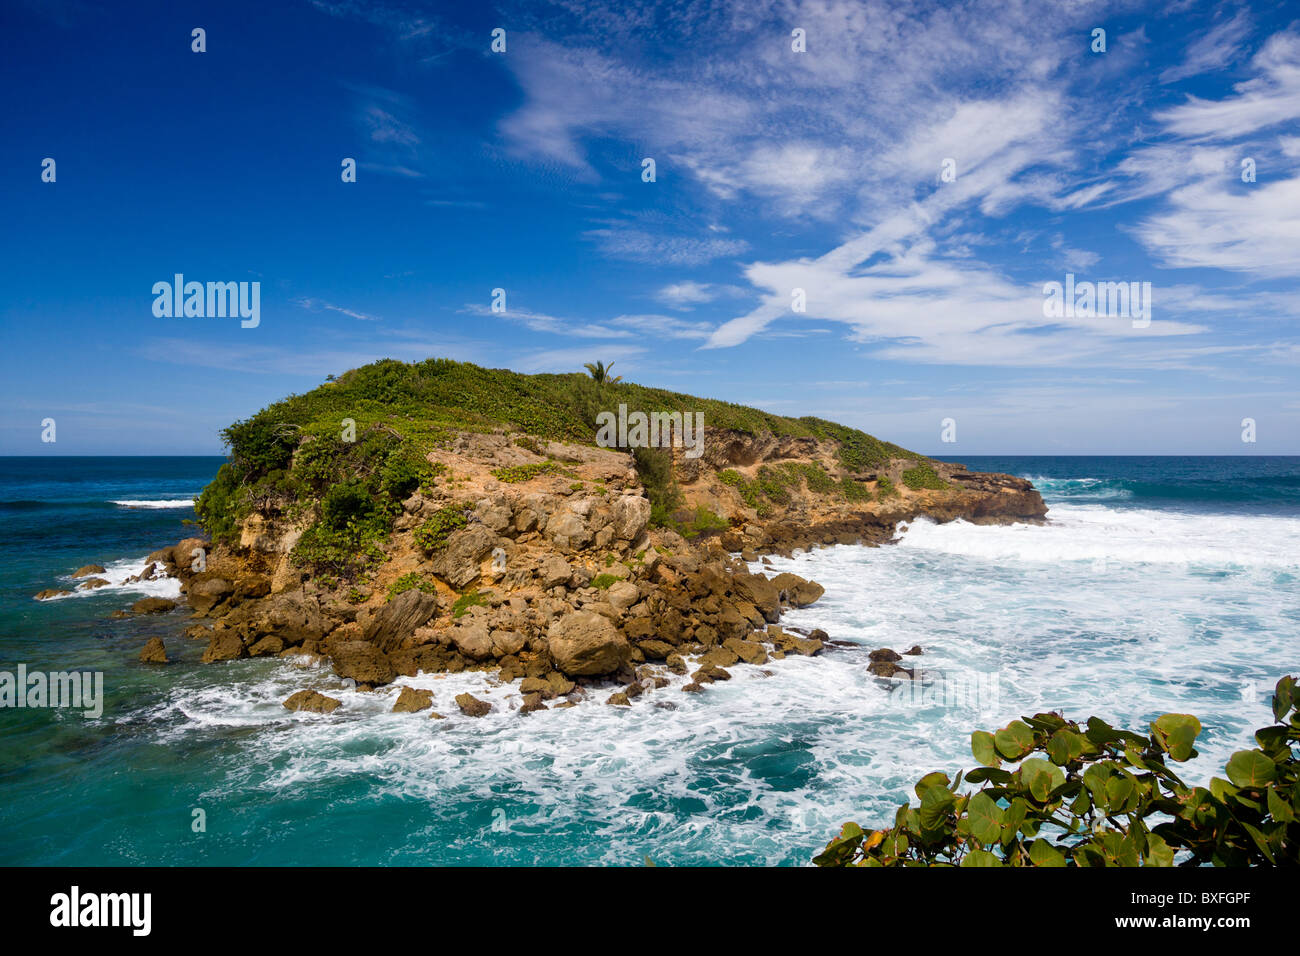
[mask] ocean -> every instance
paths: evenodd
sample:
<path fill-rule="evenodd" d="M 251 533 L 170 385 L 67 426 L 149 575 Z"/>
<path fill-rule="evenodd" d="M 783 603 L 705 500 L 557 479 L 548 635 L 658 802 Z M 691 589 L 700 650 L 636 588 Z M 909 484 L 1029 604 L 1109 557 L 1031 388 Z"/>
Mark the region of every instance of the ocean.
<path fill-rule="evenodd" d="M 0 458 L 0 671 L 99 671 L 104 675 L 103 715 L 65 709 L 0 709 L 0 865 L 309 865 L 548 864 L 807 864 L 845 820 L 884 825 L 924 772 L 973 766 L 968 734 L 1049 708 L 1139 729 L 1167 710 L 1195 713 L 1205 726 L 1197 756 L 1180 774 L 1202 783 L 1269 720 L 1268 691 L 1279 676 L 1300 670 L 1300 457 L 957 457 L 973 470 L 1003 471 L 1033 479 L 1051 509 L 1047 525 L 993 527 L 913 521 L 894 547 L 832 547 L 773 561 L 773 569 L 794 571 L 827 587 L 823 600 L 782 619 L 862 646 L 733 670 L 734 679 L 691 695 L 666 687 L 623 709 L 592 702 L 522 718 L 509 709 L 518 692 L 481 674 L 425 675 L 403 682 L 434 690 L 434 707 L 450 719 L 390 713 L 396 690 L 359 694 L 322 667 L 274 659 L 201 666 L 202 644 L 182 637 L 187 614 L 113 620 L 108 614 L 145 595 L 175 596 L 171 582 L 124 583 L 149 552 L 193 533 L 191 500 L 218 468 L 219 458 L 48 458 Z M 866 674 L 865 649 L 914 646 L 926 678 L 918 685 L 887 684 Z M 110 587 L 42 603 L 31 598 L 88 562 L 105 565 Z M 289 713 L 280 702 L 307 686 L 345 701 L 332 717 Z M 465 689 L 498 705 L 487 718 L 463 718 L 451 699 Z M 138 650 L 156 634 L 179 662 L 163 668 L 138 664 Z"/>

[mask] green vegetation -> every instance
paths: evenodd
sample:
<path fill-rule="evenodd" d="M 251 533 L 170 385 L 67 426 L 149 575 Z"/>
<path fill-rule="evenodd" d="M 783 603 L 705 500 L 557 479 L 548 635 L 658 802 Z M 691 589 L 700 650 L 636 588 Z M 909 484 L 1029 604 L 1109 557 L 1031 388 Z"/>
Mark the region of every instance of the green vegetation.
<path fill-rule="evenodd" d="M 404 497 L 437 481 L 456 482 L 428 463 L 427 456 L 460 431 L 525 433 L 538 439 L 586 443 L 594 441 L 596 415 L 622 403 L 640 409 L 688 409 L 701 413 L 711 429 L 837 441 L 841 465 L 856 473 L 870 472 L 892 457 L 920 457 L 864 433 L 817 418 L 789 418 L 734 404 L 623 382 L 597 362 L 591 376 L 582 373 L 529 375 L 441 359 L 414 363 L 384 360 L 340 374 L 336 381 L 273 404 L 222 432 L 230 458 L 195 502 L 199 523 L 215 540 L 234 543 L 242 520 L 257 511 L 271 519 L 305 519 L 312 522 L 293 559 L 318 571 L 332 568 L 347 579 L 383 556 L 375 546 L 387 536 Z M 663 449 L 636 449 L 636 466 L 654 508 L 652 520 L 662 524 L 681 505 L 680 491 L 673 480 L 669 457 Z M 333 494 L 328 523 L 318 511 L 327 494 L 339 482 L 350 486 Z M 831 479 L 804 475 L 804 480 L 821 484 Z M 355 441 L 344 440 L 354 429 Z"/>
<path fill-rule="evenodd" d="M 877 490 L 878 496 L 882 499 L 889 497 L 897 496 L 900 494 L 890 478 L 886 475 L 881 474 L 877 480 Z"/>
<path fill-rule="evenodd" d="M 929 489 L 942 490 L 949 488 L 948 483 L 941 479 L 933 467 L 929 464 L 923 462 L 912 468 L 905 470 L 902 475 L 903 483 L 913 490 Z"/>
<path fill-rule="evenodd" d="M 389 588 L 387 592 L 386 600 L 390 601 L 395 597 L 408 590 L 417 589 L 425 593 L 436 593 L 436 586 L 432 580 L 417 572 L 410 572 L 397 579 Z"/>
<path fill-rule="evenodd" d="M 461 595 L 454 603 L 452 609 L 452 618 L 459 618 L 469 611 L 471 607 L 487 605 L 491 591 L 481 592 L 474 590 Z"/>
<path fill-rule="evenodd" d="M 506 466 L 495 469 L 490 473 L 497 479 L 505 483 L 518 483 L 526 481 L 544 474 L 559 473 L 564 471 L 557 462 L 550 461 L 511 466 Z"/>
<path fill-rule="evenodd" d="M 603 590 L 608 588 L 622 579 L 615 575 L 607 573 L 602 573 L 592 579 L 590 586 Z"/>
<path fill-rule="evenodd" d="M 724 469 L 717 474 L 720 481 L 736 489 L 745 503 L 763 517 L 771 513 L 773 504 L 786 504 L 791 500 L 791 492 L 806 486 L 810 492 L 825 495 L 837 495 L 851 502 L 871 500 L 870 491 L 848 476 L 837 482 L 819 462 L 784 461 L 777 464 L 760 466 L 753 480 L 748 480 L 739 472 L 733 469 Z"/>
<path fill-rule="evenodd" d="M 1202 725 L 1194 715 L 1166 714 L 1152 722 L 1150 735 L 1115 729 L 1093 716 L 1083 726 L 1050 712 L 1020 719 L 993 733 L 978 731 L 972 735 L 972 753 L 982 766 L 965 774 L 965 783 L 983 785 L 970 793 L 960 793 L 961 773 L 954 782 L 940 771 L 926 775 L 913 788 L 920 803 L 900 806 L 892 827 L 871 832 L 849 822 L 814 861 L 820 866 L 1172 866 L 1179 852 L 1184 866 L 1296 865 L 1300 858 L 1300 764 L 1291 748 L 1300 741 L 1300 714 L 1295 677 L 1279 680 L 1271 705 L 1275 723 L 1256 732 L 1257 748 L 1235 752 L 1225 767 L 1226 779 L 1213 777 L 1207 787 L 1187 787 L 1165 763 L 1190 760 Z"/>
<path fill-rule="evenodd" d="M 435 552 L 444 547 L 449 536 L 455 531 L 466 526 L 468 522 L 465 506 L 453 506 L 442 507 L 419 526 L 414 533 L 415 543 L 428 552 Z"/>

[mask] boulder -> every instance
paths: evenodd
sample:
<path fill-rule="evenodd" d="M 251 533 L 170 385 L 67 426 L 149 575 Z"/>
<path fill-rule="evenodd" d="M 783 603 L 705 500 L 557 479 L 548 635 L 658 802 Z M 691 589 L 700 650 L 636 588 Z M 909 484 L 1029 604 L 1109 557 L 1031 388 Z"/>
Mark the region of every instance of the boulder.
<path fill-rule="evenodd" d="M 565 614 L 551 625 L 547 634 L 547 646 L 557 668 L 568 676 L 592 676 L 609 674 L 625 666 L 631 660 L 631 646 L 606 617 L 590 611 L 578 611 Z"/>
<path fill-rule="evenodd" d="M 778 590 L 778 594 L 783 593 L 789 603 L 797 607 L 802 607 L 812 604 L 824 594 L 824 588 L 815 582 L 809 581 L 797 575 L 788 572 L 784 572 L 771 579 L 771 584 Z"/>
<path fill-rule="evenodd" d="M 101 574 L 106 572 L 105 567 L 99 565 L 91 564 L 80 568 L 72 574 L 72 578 L 76 579 L 89 576 L 95 574 Z"/>
<path fill-rule="evenodd" d="M 750 604 L 757 608 L 766 622 L 774 623 L 779 620 L 780 610 L 779 590 L 766 578 L 759 574 L 737 574 L 732 581 L 732 589 L 741 602 Z M 743 613 L 743 607 L 737 607 Z"/>
<path fill-rule="evenodd" d="M 292 711 L 296 711 L 316 713 L 331 713 L 341 705 L 341 701 L 324 695 L 312 690 L 300 690 L 292 695 L 283 702 L 283 706 Z"/>
<path fill-rule="evenodd" d="M 178 607 L 177 602 L 162 598 L 148 597 L 139 600 L 132 604 L 130 609 L 133 614 L 153 614 L 164 613 Z"/>
<path fill-rule="evenodd" d="M 433 699 L 433 691 L 426 689 L 417 689 L 406 686 L 402 686 L 398 697 L 392 709 L 393 713 L 412 713 L 431 708 Z"/>
<path fill-rule="evenodd" d="M 642 641 L 637 645 L 647 660 L 663 660 L 674 656 L 675 647 L 665 642 L 654 639 Z"/>
<path fill-rule="evenodd" d="M 42 601 L 57 597 L 73 594 L 72 590 L 60 589 L 46 589 L 37 593 L 34 598 Z"/>
<path fill-rule="evenodd" d="M 249 648 L 249 657 L 276 656 L 285 651 L 285 642 L 275 635 L 269 635 L 252 644 Z"/>
<path fill-rule="evenodd" d="M 625 495 L 615 500 L 612 511 L 612 526 L 615 534 L 620 540 L 633 541 L 643 532 L 649 520 L 651 512 L 651 504 L 648 499 L 640 496 Z"/>
<path fill-rule="evenodd" d="M 454 700 L 464 715 L 472 717 L 483 717 L 492 710 L 492 706 L 487 702 L 479 699 L 466 692 L 458 695 Z"/>
<path fill-rule="evenodd" d="M 639 599 L 639 590 L 636 584 L 626 581 L 621 581 L 607 588 L 607 600 L 616 610 L 625 611 L 635 605 Z"/>
<path fill-rule="evenodd" d="M 146 644 L 140 654 L 139 658 L 142 663 L 154 663 L 165 664 L 169 662 L 166 653 L 164 644 L 161 638 L 153 637 Z"/>
<path fill-rule="evenodd" d="M 474 660 L 485 660 L 493 656 L 494 646 L 490 630 L 486 623 L 476 620 L 464 620 L 450 630 L 451 643 L 459 652 Z"/>
<path fill-rule="evenodd" d="M 203 663 L 240 659 L 248 656 L 247 649 L 237 633 L 231 630 L 224 630 L 213 635 L 201 658 Z"/>
<path fill-rule="evenodd" d="M 232 594 L 235 587 L 227 580 L 218 576 L 214 576 L 191 582 L 187 591 L 187 598 L 191 606 L 200 614 L 206 614 Z"/>
<path fill-rule="evenodd" d="M 541 563 L 537 571 L 542 588 L 547 589 L 568 583 L 573 574 L 573 567 L 558 554 L 548 553 Z"/>
<path fill-rule="evenodd" d="M 450 536 L 445 547 L 434 556 L 431 565 L 433 572 L 457 590 L 462 590 L 480 577 L 482 560 L 490 554 L 498 539 L 493 533 L 480 522 L 474 522 Z"/>
<path fill-rule="evenodd" d="M 869 659 L 873 662 L 895 662 L 902 659 L 901 655 L 889 648 L 883 648 L 869 652 Z"/>
<path fill-rule="evenodd" d="M 112 583 L 105 579 L 96 577 L 91 577 L 82 582 L 79 586 L 79 590 L 92 590 L 107 586 Z"/>
<path fill-rule="evenodd" d="M 363 641 L 330 642 L 329 653 L 333 663 L 335 673 L 342 678 L 351 678 L 359 684 L 374 686 L 390 683 L 397 675 L 394 667 L 386 655 L 370 643 Z"/>
<path fill-rule="evenodd" d="M 535 692 L 524 696 L 523 701 L 519 709 L 521 715 L 548 709 L 543 702 L 543 694 Z"/>
<path fill-rule="evenodd" d="M 363 637 L 386 654 L 400 647 L 413 632 L 433 618 L 439 608 L 439 600 L 435 594 L 425 592 L 417 588 L 413 588 L 398 595 L 383 606 L 369 621 L 364 630 Z"/>

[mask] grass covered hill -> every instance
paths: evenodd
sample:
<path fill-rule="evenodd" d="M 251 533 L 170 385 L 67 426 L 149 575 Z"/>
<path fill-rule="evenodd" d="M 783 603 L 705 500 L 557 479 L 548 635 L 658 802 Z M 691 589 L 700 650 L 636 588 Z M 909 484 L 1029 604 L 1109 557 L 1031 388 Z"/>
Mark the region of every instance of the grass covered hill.
<path fill-rule="evenodd" d="M 597 414 L 626 404 L 630 410 L 698 412 L 709 430 L 732 430 L 743 434 L 816 439 L 834 443 L 840 465 L 847 474 L 870 473 L 894 458 L 926 459 L 863 432 L 814 417 L 790 418 L 735 404 L 617 381 L 600 382 L 583 373 L 528 375 L 440 358 L 414 363 L 384 360 L 353 370 L 305 394 L 291 396 L 222 431 L 230 458 L 197 500 L 199 522 L 218 541 L 233 542 L 242 519 L 255 511 L 294 517 L 319 504 L 320 516 L 300 547 L 338 550 L 363 549 L 386 533 L 404 498 L 437 476 L 426 455 L 464 431 L 505 431 L 555 441 L 595 443 Z M 667 455 L 640 449 L 635 458 L 649 497 L 663 481 Z M 354 422 L 355 436 L 346 434 L 347 420 Z"/>

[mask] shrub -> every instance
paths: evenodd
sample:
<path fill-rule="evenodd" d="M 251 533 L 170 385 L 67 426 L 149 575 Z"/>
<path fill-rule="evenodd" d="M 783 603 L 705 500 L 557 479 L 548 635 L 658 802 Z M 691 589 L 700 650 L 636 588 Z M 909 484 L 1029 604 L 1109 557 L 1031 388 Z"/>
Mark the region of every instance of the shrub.
<path fill-rule="evenodd" d="M 321 502 L 321 521 L 329 528 L 336 531 L 345 529 L 350 523 L 361 522 L 372 516 L 379 508 L 379 504 L 361 481 L 355 479 L 338 483 L 329 488 Z"/>
<path fill-rule="evenodd" d="M 603 590 L 607 589 L 622 579 L 610 573 L 601 573 L 591 580 L 591 586 Z"/>
<path fill-rule="evenodd" d="M 880 498 L 895 496 L 899 494 L 891 479 L 886 475 L 881 474 L 877 480 L 877 491 Z"/>
<path fill-rule="evenodd" d="M 410 572 L 395 580 L 387 592 L 386 600 L 390 601 L 395 597 L 408 590 L 417 589 L 425 593 L 436 593 L 436 587 L 433 581 L 417 572 Z"/>
<path fill-rule="evenodd" d="M 449 536 L 455 531 L 466 526 L 468 522 L 464 506 L 447 506 L 439 510 L 414 531 L 414 541 L 426 551 L 431 552 L 439 550 L 444 547 Z"/>
<path fill-rule="evenodd" d="M 948 484 L 942 480 L 932 466 L 927 463 L 922 463 L 904 471 L 902 475 L 903 482 L 911 489 L 915 490 L 928 489 L 940 490 L 948 488 Z"/>
<path fill-rule="evenodd" d="M 1225 779 L 1213 777 L 1207 787 L 1187 787 L 1166 764 L 1192 759 L 1201 724 L 1194 715 L 1166 714 L 1152 722 L 1150 735 L 1115 729 L 1094 716 L 1081 725 L 1052 712 L 1022 718 L 995 732 L 976 731 L 972 736 L 972 754 L 983 765 L 965 774 L 965 783 L 983 785 L 972 792 L 961 794 L 962 773 L 953 781 L 940 771 L 926 775 L 913 788 L 920 802 L 899 807 L 892 827 L 868 831 L 850 822 L 814 861 L 820 866 L 1172 866 L 1178 852 L 1185 856 L 1180 865 L 1295 865 L 1300 856 L 1300 764 L 1291 748 L 1300 741 L 1300 702 L 1294 676 L 1279 680 L 1271 703 L 1275 723 L 1256 732 L 1257 748 L 1235 752 L 1226 764 Z"/>

